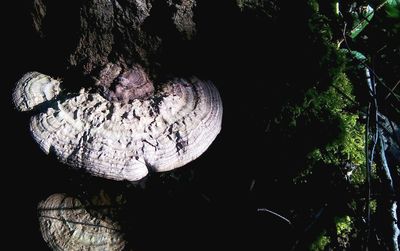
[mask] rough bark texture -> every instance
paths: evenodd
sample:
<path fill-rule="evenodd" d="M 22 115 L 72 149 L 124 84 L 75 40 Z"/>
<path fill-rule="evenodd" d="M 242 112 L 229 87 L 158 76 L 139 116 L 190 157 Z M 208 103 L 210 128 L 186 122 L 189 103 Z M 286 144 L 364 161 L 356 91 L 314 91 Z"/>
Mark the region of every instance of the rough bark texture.
<path fill-rule="evenodd" d="M 26 1 L 29 6 L 32 26 L 37 44 L 32 46 L 37 51 L 33 54 L 39 69 L 44 72 L 42 68 L 62 77 L 68 77 L 68 75 L 81 76 L 93 75 L 108 63 L 124 65 L 140 64 L 153 78 L 171 74 L 198 75 L 198 67 L 208 71 L 225 62 L 229 57 L 252 66 L 247 59 L 253 52 L 257 52 L 260 57 L 264 55 L 259 45 L 264 41 L 257 37 L 259 26 L 272 18 L 278 7 L 271 1 L 250 0 L 244 1 L 224 0 L 216 2 L 204 0 L 200 1 L 192 0 L 98 0 L 57 2 L 46 0 L 32 0 Z M 240 66 L 234 60 L 230 60 L 230 64 Z M 249 26 L 254 28 L 254 32 L 249 30 Z"/>
<path fill-rule="evenodd" d="M 94 69 L 111 61 L 116 63 L 120 62 L 129 63 L 136 62 L 149 66 L 151 60 L 159 51 L 163 43 L 163 32 L 181 41 L 190 39 L 196 33 L 193 10 L 196 4 L 194 0 L 161 1 L 141 0 L 96 0 L 69 2 L 55 2 L 44 0 L 33 0 L 32 17 L 35 31 L 48 43 L 55 43 L 68 48 L 60 57 L 64 59 L 67 66 L 77 66 L 86 73 L 90 73 Z"/>

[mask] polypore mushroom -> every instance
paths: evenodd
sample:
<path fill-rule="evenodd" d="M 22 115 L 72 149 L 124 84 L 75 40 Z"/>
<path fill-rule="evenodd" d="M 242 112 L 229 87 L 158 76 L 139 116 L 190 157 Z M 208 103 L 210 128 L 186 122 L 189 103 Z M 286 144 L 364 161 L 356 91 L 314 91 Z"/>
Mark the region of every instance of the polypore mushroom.
<path fill-rule="evenodd" d="M 64 163 L 76 168 L 82 168 L 94 175 L 117 180 L 137 181 L 148 174 L 148 169 L 158 172 L 167 171 L 184 165 L 200 156 L 209 147 L 220 131 L 222 118 L 222 103 L 219 93 L 212 83 L 193 78 L 191 80 L 177 79 L 172 80 L 161 86 L 154 94 L 152 84 L 140 68 L 133 68 L 126 71 L 115 68 L 106 70 L 100 79 L 98 85 L 102 86 L 104 96 L 82 89 L 80 93 L 74 96 L 59 100 L 45 111 L 35 115 L 31 119 L 30 128 L 34 138 L 44 152 L 48 154 L 52 152 Z M 104 92 L 104 87 L 112 88 Z"/>
<path fill-rule="evenodd" d="M 40 229 L 43 237 L 47 244 L 55 251 L 81 251 L 110 250 L 114 251 L 123 250 L 126 244 L 118 224 L 106 217 L 96 217 L 88 211 L 78 199 L 61 194 L 53 194 L 44 201 L 40 202 L 38 206 L 38 210 Z"/>
<path fill-rule="evenodd" d="M 26 74 L 19 80 L 13 93 L 13 102 L 16 108 L 20 111 L 27 111 L 32 110 L 36 106 L 44 102 L 52 99 L 60 93 L 60 83 L 59 81 L 48 76 L 37 72 L 30 72 Z"/>

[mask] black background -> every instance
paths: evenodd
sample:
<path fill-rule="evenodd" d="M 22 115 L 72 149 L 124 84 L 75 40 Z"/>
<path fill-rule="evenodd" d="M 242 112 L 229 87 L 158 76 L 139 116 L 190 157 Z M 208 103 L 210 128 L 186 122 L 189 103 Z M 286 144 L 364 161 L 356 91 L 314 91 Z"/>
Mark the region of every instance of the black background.
<path fill-rule="evenodd" d="M 37 203 L 54 193 L 78 194 L 85 190 L 89 192 L 104 189 L 113 193 L 123 192 L 129 200 L 125 215 L 128 239 L 137 250 L 154 250 L 174 248 L 180 250 L 198 249 L 235 248 L 247 250 L 259 250 L 263 249 L 287 250 L 297 235 L 290 226 L 278 218 L 266 213 L 257 213 L 257 208 L 265 207 L 278 212 L 284 211 L 287 207 L 302 203 L 302 199 L 296 195 L 296 191 L 285 191 L 285 185 L 276 178 L 291 172 L 286 163 L 295 163 L 293 156 L 289 156 L 277 138 L 272 142 L 265 135 L 266 126 L 270 120 L 269 109 L 279 103 L 282 95 L 274 83 L 281 83 L 282 75 L 289 80 L 303 74 L 308 66 L 299 64 L 309 55 L 311 48 L 301 48 L 302 40 L 306 39 L 301 26 L 292 30 L 290 37 L 296 37 L 299 41 L 292 41 L 287 34 L 287 29 L 300 22 L 290 11 L 280 18 L 279 25 L 247 12 L 239 17 L 226 10 L 226 5 L 208 2 L 198 6 L 201 12 L 212 11 L 199 17 L 199 39 L 193 47 L 190 63 L 182 65 L 181 58 L 168 60 L 170 73 L 185 75 L 195 74 L 203 78 L 213 80 L 220 92 L 224 103 L 224 114 L 222 131 L 208 151 L 196 160 L 174 173 L 179 179 L 172 179 L 170 175 L 153 174 L 147 179 L 145 189 L 126 182 L 115 182 L 89 177 L 79 172 L 69 170 L 52 158 L 42 153 L 29 135 L 29 114 L 18 113 L 12 106 L 11 94 L 14 83 L 27 71 L 38 70 L 44 73 L 61 72 L 60 65 L 40 44 L 39 38 L 31 31 L 28 1 L 2 3 L 2 68 L 1 72 L 3 125 L 2 203 L 3 215 L 4 246 L 13 246 L 12 250 L 46 250 L 46 246 L 40 235 L 36 211 Z M 300 3 L 298 7 L 292 6 L 292 13 L 302 7 Z M 291 74 L 286 73 L 288 68 L 292 69 Z M 250 190 L 253 180 L 256 185 Z M 221 13 L 228 15 L 221 19 Z"/>

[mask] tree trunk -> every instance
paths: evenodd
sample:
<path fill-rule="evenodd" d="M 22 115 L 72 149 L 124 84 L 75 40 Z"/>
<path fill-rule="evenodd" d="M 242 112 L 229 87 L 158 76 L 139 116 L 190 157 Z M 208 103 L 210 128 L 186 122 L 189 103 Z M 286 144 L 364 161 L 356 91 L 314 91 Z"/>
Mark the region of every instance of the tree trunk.
<path fill-rule="evenodd" d="M 89 74 L 98 67 L 110 62 L 127 64 L 138 63 L 148 67 L 166 43 L 167 35 L 169 40 L 179 43 L 184 43 L 192 38 L 196 30 L 193 18 L 193 10 L 195 6 L 195 0 L 161 1 L 142 0 L 138 1 L 128 0 L 98 0 L 57 2 L 45 0 L 33 0 L 32 19 L 35 31 L 41 38 L 42 50 L 51 50 L 50 57 L 62 66 L 77 68 L 85 74 Z"/>
<path fill-rule="evenodd" d="M 244 1 L 224 0 L 217 1 L 199 0 L 80 0 L 74 1 L 25 0 L 24 5 L 20 4 L 9 11 L 22 13 L 13 18 L 21 22 L 15 37 L 10 40 L 13 44 L 17 39 L 22 51 L 21 55 L 32 70 L 38 70 L 44 73 L 65 78 L 63 83 L 68 84 L 69 76 L 74 80 L 78 77 L 95 75 L 107 62 L 122 65 L 140 64 L 153 78 L 168 75 L 199 75 L 216 71 L 220 74 L 220 70 L 215 69 L 226 63 L 226 68 L 235 67 L 239 70 L 243 66 L 250 68 L 257 66 L 254 56 L 258 55 L 260 59 L 266 57 L 269 39 L 260 39 L 260 27 L 264 33 L 268 31 L 266 24 L 271 21 L 278 8 L 273 1 L 248 0 Z M 11 59 L 17 55 L 10 55 Z M 259 13 L 256 15 L 247 13 Z"/>

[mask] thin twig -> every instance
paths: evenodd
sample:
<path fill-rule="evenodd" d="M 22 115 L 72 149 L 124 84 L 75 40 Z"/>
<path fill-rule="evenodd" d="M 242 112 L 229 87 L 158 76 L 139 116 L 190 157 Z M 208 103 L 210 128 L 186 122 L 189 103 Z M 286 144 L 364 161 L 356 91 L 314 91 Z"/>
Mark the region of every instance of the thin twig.
<path fill-rule="evenodd" d="M 371 191 L 370 172 L 371 168 L 370 166 L 368 150 L 369 129 L 370 118 L 369 117 L 370 112 L 371 104 L 369 103 L 367 110 L 366 128 L 365 135 L 365 151 L 366 165 L 366 169 L 367 189 L 367 195 L 366 197 L 367 211 L 366 221 L 367 225 L 367 243 L 368 243 L 370 227 L 370 216 L 371 214 L 369 204 L 370 204 L 371 196 Z"/>
<path fill-rule="evenodd" d="M 314 217 L 308 226 L 304 229 L 304 233 L 303 234 L 307 233 L 316 223 L 320 218 L 324 211 L 327 207 L 326 203 L 314 216 Z M 301 238 L 298 238 L 293 244 L 291 250 L 292 251 L 296 250 L 301 240 Z"/>
<path fill-rule="evenodd" d="M 376 12 L 375 11 L 377 11 L 381 9 L 385 4 L 386 6 L 387 1 L 387 0 L 385 1 L 378 6 L 373 12 L 370 13 L 366 16 L 362 16 L 362 17 L 364 20 L 365 21 L 369 23 L 370 21 L 367 19 Z M 350 31 L 350 33 L 354 30 L 358 28 L 362 25 L 361 21 L 359 24 Z"/>
<path fill-rule="evenodd" d="M 366 16 L 362 16 L 363 19 L 369 23 L 370 21 L 368 19 L 369 16 L 375 14 L 373 13 L 379 10 L 385 5 L 386 5 L 387 1 L 387 0 L 385 1 L 378 6 L 372 13 L 370 13 Z M 350 32 L 350 33 L 354 30 L 358 28 L 362 25 L 362 22 L 358 23 Z M 343 38 L 338 42 L 339 46 L 344 40 Z"/>
<path fill-rule="evenodd" d="M 392 89 L 387 86 L 375 72 L 374 70 L 369 67 L 366 63 L 358 59 L 353 55 L 350 53 L 351 58 L 356 61 L 367 69 L 368 69 L 371 74 L 377 79 L 379 84 L 380 84 L 388 90 L 388 92 L 392 94 L 399 103 L 400 105 L 400 98 L 398 97 L 397 97 L 396 93 L 393 92 Z M 345 23 L 344 26 L 342 36 L 343 36 L 343 40 L 340 43 L 344 41 L 347 49 L 351 52 L 352 51 L 348 43 L 346 35 L 346 31 L 347 23 Z"/>
<path fill-rule="evenodd" d="M 398 85 L 399 87 L 400 81 L 399 79 L 398 81 L 388 94 L 385 98 L 386 101 L 390 96 L 393 92 L 394 94 L 394 91 L 397 87 Z"/>
<path fill-rule="evenodd" d="M 342 90 L 337 86 L 333 84 L 332 83 L 332 87 L 336 90 L 337 90 L 339 94 L 343 96 L 344 98 L 348 100 L 352 103 L 353 103 L 355 109 L 362 114 L 366 116 L 370 115 L 369 114 L 370 108 L 370 106 L 368 112 L 363 111 L 358 103 L 354 100 Z M 378 124 L 383 127 L 384 130 L 390 134 L 390 138 L 391 136 L 394 140 L 398 141 L 395 137 L 393 133 L 391 133 L 385 128 L 384 128 L 382 123 L 378 120 Z M 395 108 L 395 109 L 397 108 L 393 107 L 391 108 Z M 379 112 L 378 115 L 379 117 Z M 400 111 L 399 112 L 400 114 Z"/>
<path fill-rule="evenodd" d="M 334 84 L 332 84 L 332 87 L 340 93 L 338 94 L 341 94 L 344 98 L 348 100 L 352 103 L 354 104 L 352 105 L 358 106 L 355 108 L 359 109 L 359 104 L 349 96 L 342 90 L 337 86 Z"/>
<path fill-rule="evenodd" d="M 55 220 L 60 221 L 64 223 L 71 223 L 76 224 L 93 227 L 105 228 L 110 230 L 117 231 L 121 231 L 121 230 L 117 228 L 113 228 L 108 226 L 97 224 L 90 223 L 77 221 L 61 218 L 54 217 L 52 216 L 45 215 L 41 215 L 38 217 L 42 218 Z"/>
<path fill-rule="evenodd" d="M 398 225 L 397 214 L 397 203 L 396 199 L 390 199 L 389 201 L 391 205 L 389 208 L 385 208 L 390 212 L 391 226 L 391 231 L 390 236 L 391 234 L 390 250 L 399 251 L 399 245 L 398 240 L 400 232 Z M 387 192 L 393 195 L 395 192 L 393 181 L 388 163 L 386 157 L 385 153 L 385 149 L 384 136 L 380 130 L 378 130 L 380 143 L 380 152 L 382 173 L 387 186 Z"/>
<path fill-rule="evenodd" d="M 290 225 L 292 225 L 291 221 L 286 218 L 283 216 L 275 212 L 265 208 L 259 208 L 258 207 L 257 212 L 267 212 L 273 215 L 274 215 L 288 223 Z"/>
<path fill-rule="evenodd" d="M 374 153 L 377 141 L 377 136 L 378 134 L 376 130 L 371 152 L 370 157 L 368 155 L 368 146 L 366 146 L 366 184 L 367 188 L 366 209 L 366 223 L 367 227 L 366 231 L 365 242 L 366 244 L 364 249 L 367 251 L 368 247 L 370 232 L 370 219 L 371 213 L 370 208 L 371 184 L 370 180 L 371 172 L 371 168 L 373 161 Z M 379 123 L 378 122 L 377 116 L 378 110 L 376 99 L 376 91 L 374 79 L 375 78 L 371 77 L 369 67 L 366 66 L 366 64 L 351 54 L 351 50 L 347 40 L 346 33 L 346 29 L 347 25 L 345 22 L 343 32 L 343 39 L 347 48 L 350 52 L 352 58 L 365 66 L 365 72 L 367 80 L 370 97 L 374 100 L 372 109 L 374 112 L 375 123 Z M 365 141 L 368 142 L 368 135 L 370 119 L 371 115 L 370 116 L 371 110 L 371 101 L 369 101 L 367 116 L 366 127 L 366 137 Z M 375 130 L 378 128 L 375 126 Z"/>

